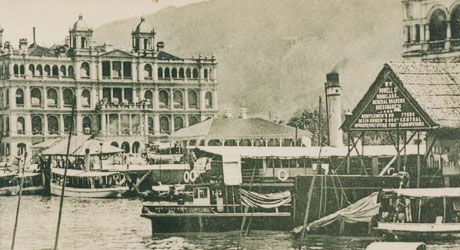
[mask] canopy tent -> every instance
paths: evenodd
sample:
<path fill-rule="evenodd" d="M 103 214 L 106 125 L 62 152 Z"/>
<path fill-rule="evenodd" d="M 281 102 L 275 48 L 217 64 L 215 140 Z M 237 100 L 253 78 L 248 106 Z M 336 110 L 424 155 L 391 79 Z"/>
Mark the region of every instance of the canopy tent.
<path fill-rule="evenodd" d="M 370 195 L 361 199 L 347 207 L 314 221 L 307 225 L 308 230 L 315 228 L 324 227 L 336 221 L 341 221 L 350 223 L 363 222 L 370 222 L 372 219 L 372 217 L 378 214 L 380 205 L 377 201 L 378 201 L 378 192 L 375 192 Z M 294 233 L 300 233 L 304 226 L 298 226 L 291 231 Z"/>
<path fill-rule="evenodd" d="M 89 140 L 85 142 L 77 149 L 77 150 L 72 153 L 72 155 L 79 156 L 84 156 L 86 152 L 87 149 L 89 149 L 89 154 L 91 155 L 110 154 L 114 154 L 122 152 L 124 152 L 124 150 L 120 148 L 115 147 L 109 144 L 109 142 L 104 142 L 97 140 Z"/>
<path fill-rule="evenodd" d="M 384 189 L 383 192 L 386 193 L 391 193 L 396 194 L 402 196 L 420 198 L 427 198 L 448 197 L 460 197 L 460 188 L 454 188 L 446 187 L 444 188 L 429 188 L 407 189 Z"/>
<path fill-rule="evenodd" d="M 118 148 L 111 145 L 107 142 L 103 142 L 98 140 L 90 139 L 91 136 L 76 136 L 71 138 L 69 150 L 69 155 L 76 156 L 84 156 L 88 148 L 90 155 L 109 154 L 115 154 L 123 151 L 123 149 Z M 68 139 L 60 139 L 62 140 L 42 152 L 42 155 L 59 155 L 63 156 L 67 154 L 67 149 Z"/>
<path fill-rule="evenodd" d="M 39 143 L 32 145 L 32 148 L 38 149 L 43 148 L 48 148 L 54 145 L 63 139 L 61 138 L 56 138 L 54 139 L 48 139 L 40 143 Z"/>
<path fill-rule="evenodd" d="M 290 191 L 286 191 L 278 193 L 263 194 L 251 191 L 247 191 L 243 189 L 239 189 L 242 205 L 255 208 L 258 207 L 264 208 L 266 209 L 277 208 L 291 202 L 291 196 Z"/>

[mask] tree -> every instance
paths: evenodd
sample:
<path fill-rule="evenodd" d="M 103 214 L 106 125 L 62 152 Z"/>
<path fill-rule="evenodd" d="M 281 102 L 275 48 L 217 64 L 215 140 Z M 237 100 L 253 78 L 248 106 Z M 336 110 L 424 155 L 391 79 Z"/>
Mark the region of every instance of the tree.
<path fill-rule="evenodd" d="M 320 120 L 319 113 L 317 110 L 312 111 L 307 109 L 300 111 L 296 112 L 293 117 L 290 118 L 287 125 L 311 132 L 313 137 L 311 138 L 313 146 L 320 146 L 319 140 L 320 134 L 321 133 L 322 140 L 321 141 L 323 146 L 326 146 L 328 142 L 328 131 L 327 120 L 324 112 L 321 114 L 321 118 Z"/>

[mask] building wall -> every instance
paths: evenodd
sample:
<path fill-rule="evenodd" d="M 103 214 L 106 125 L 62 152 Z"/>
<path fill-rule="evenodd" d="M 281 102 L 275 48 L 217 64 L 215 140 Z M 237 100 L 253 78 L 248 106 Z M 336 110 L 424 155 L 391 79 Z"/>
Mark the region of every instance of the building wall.
<path fill-rule="evenodd" d="M 29 151 L 32 144 L 51 138 L 67 136 L 72 119 L 72 97 L 76 96 L 76 104 L 73 130 L 75 135 L 92 134 L 109 141 L 116 142 L 120 147 L 123 142 L 130 144 L 130 153 L 134 144 L 140 145 L 140 151 L 148 141 L 165 139 L 175 130 L 191 125 L 217 113 L 217 73 L 214 59 L 201 58 L 193 59 L 162 59 L 158 56 L 161 51 L 154 51 L 151 56 L 146 57 L 139 53 L 119 51 L 101 51 L 94 48 L 89 48 L 81 51 L 77 50 L 69 54 L 58 54 L 54 57 L 32 56 L 26 51 L 4 50 L 0 58 L 0 127 L 1 137 L 0 161 L 11 161 L 23 150 L 18 150 L 18 145 Z"/>

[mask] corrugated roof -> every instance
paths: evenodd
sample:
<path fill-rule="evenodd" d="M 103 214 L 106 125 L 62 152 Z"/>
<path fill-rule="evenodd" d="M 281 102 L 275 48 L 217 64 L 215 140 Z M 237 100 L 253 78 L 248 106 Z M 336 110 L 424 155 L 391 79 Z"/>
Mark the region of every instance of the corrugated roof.
<path fill-rule="evenodd" d="M 51 57 L 55 56 L 54 51 L 53 49 L 48 48 L 40 46 L 36 44 L 34 44 L 28 48 L 28 52 L 30 56 L 45 57 Z"/>
<path fill-rule="evenodd" d="M 429 115 L 431 119 L 441 127 L 456 128 L 460 128 L 460 63 L 389 63 L 388 65 L 400 80 L 405 88 L 415 100 L 422 109 Z"/>
<path fill-rule="evenodd" d="M 210 140 L 213 139 L 228 139 L 251 138 L 295 138 L 295 128 L 285 125 L 276 123 L 259 118 L 249 118 L 245 119 L 237 118 L 212 118 L 202 122 L 180 130 L 174 133 L 172 137 L 181 138 L 198 138 Z M 297 132 L 298 137 L 303 136 L 312 136 L 309 132 L 299 129 Z"/>
<path fill-rule="evenodd" d="M 163 60 L 174 60 L 172 61 L 182 60 L 182 59 L 178 57 L 163 51 L 159 51 L 158 54 L 158 59 Z"/>

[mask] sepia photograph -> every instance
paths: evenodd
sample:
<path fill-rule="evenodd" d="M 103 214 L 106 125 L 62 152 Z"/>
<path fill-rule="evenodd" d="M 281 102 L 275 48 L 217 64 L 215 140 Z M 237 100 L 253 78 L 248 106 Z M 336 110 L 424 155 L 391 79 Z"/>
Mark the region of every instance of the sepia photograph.
<path fill-rule="evenodd" d="M 412 250 L 460 249 L 460 0 L 0 0 L 0 249 L 41 250 L 131 249 L 136 250 L 266 250 L 325 250 L 346 249 L 377 250 L 403 249 Z"/>

